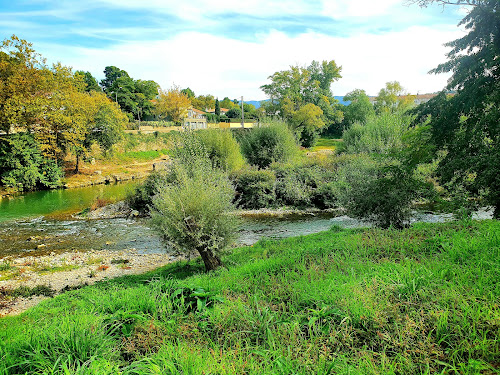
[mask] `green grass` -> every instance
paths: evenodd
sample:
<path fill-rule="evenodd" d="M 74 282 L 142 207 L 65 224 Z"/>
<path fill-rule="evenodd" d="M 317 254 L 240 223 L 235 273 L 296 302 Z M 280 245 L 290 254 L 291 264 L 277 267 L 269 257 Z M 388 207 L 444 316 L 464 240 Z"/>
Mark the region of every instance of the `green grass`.
<path fill-rule="evenodd" d="M 496 221 L 440 223 L 420 224 L 402 231 L 373 229 L 343 230 L 335 228 L 327 232 L 277 241 L 264 240 L 251 247 L 238 248 L 222 257 L 227 268 L 210 274 L 203 273 L 201 261 L 174 263 L 146 275 L 124 277 L 76 290 L 46 301 L 18 317 L 7 317 L 0 320 L 0 374 L 358 374 L 498 374 L 500 353 L 500 223 Z"/>
<path fill-rule="evenodd" d="M 117 153 L 112 156 L 113 159 L 121 161 L 131 161 L 129 160 L 146 161 L 153 160 L 162 156 L 168 154 L 169 150 L 165 149 L 159 150 L 137 151 L 130 151 L 121 153 Z"/>
<path fill-rule="evenodd" d="M 340 139 L 326 138 L 320 137 L 322 138 L 319 138 L 315 146 L 311 148 L 311 151 L 316 151 L 329 149 L 334 151 L 336 149 L 344 142 Z"/>

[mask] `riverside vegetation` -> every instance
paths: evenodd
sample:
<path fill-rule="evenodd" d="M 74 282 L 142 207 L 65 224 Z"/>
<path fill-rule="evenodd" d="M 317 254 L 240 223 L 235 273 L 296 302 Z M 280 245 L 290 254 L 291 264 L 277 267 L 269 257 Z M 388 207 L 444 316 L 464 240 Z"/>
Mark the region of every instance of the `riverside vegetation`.
<path fill-rule="evenodd" d="M 282 118 L 263 121 L 263 126 L 248 132 L 212 131 L 187 133 L 171 142 L 172 168 L 154 174 L 127 199 L 130 205 L 152 215 L 152 222 L 167 243 L 185 252 L 197 251 L 203 261 L 171 264 L 147 275 L 117 279 L 55 297 L 21 316 L 0 321 L 0 374 L 38 373 L 43 374 L 252 373 L 288 374 L 371 373 L 404 374 L 422 373 L 491 374 L 499 372 L 500 343 L 499 334 L 500 227 L 498 221 L 471 221 L 472 212 L 478 205 L 494 207 L 494 216 L 499 218 L 499 187 L 498 78 L 498 27 L 499 5 L 498 1 L 465 1 L 475 8 L 463 19 L 470 35 L 451 43 L 450 60 L 435 71 L 454 71 L 449 89 L 459 89 L 452 98 L 443 93 L 425 105 L 411 109 L 413 101 L 398 82 L 390 82 L 380 92 L 373 107 L 362 89 L 349 94 L 351 103 L 343 113 L 331 99 L 330 84 L 341 76 L 336 62 L 313 62 L 306 69 L 296 66 L 270 76 L 272 83 L 262 87 L 273 99 L 267 109 Z M 368 219 L 382 229 L 343 230 L 335 227 L 328 232 L 280 241 L 262 240 L 255 246 L 228 250 L 235 227 L 229 212 L 237 208 L 287 207 L 343 208 L 351 216 Z M 460 220 L 446 224 L 408 224 L 413 203 L 418 200 L 446 202 Z M 335 143 L 337 154 L 306 157 L 297 145 L 313 146 L 321 129 L 327 128 L 326 119 L 337 133 L 343 125 L 342 143 Z M 53 68 L 56 79 L 61 70 Z"/>
<path fill-rule="evenodd" d="M 500 227 L 498 221 L 460 221 L 444 224 L 419 224 L 403 230 L 360 229 L 344 230 L 333 228 L 328 232 L 277 241 L 263 240 L 253 246 L 235 249 L 221 256 L 226 267 L 209 274 L 200 273 L 203 266 L 200 261 L 174 263 L 145 275 L 120 278 L 66 293 L 44 302 L 20 316 L 3 318 L 0 323 L 0 374 L 153 374 L 335 374 L 403 374 L 429 373 L 492 374 L 498 372 L 500 349 L 499 331 Z"/>

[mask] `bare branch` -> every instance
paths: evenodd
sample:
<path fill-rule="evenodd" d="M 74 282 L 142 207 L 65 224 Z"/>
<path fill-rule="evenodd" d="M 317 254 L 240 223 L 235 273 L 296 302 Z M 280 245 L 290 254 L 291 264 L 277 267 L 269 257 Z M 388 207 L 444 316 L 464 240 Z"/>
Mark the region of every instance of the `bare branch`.
<path fill-rule="evenodd" d="M 407 5 L 417 4 L 421 7 L 426 7 L 432 3 L 436 3 L 444 6 L 445 5 L 453 5 L 472 6 L 476 6 L 480 5 L 485 1 L 483 0 L 406 0 L 405 3 Z"/>

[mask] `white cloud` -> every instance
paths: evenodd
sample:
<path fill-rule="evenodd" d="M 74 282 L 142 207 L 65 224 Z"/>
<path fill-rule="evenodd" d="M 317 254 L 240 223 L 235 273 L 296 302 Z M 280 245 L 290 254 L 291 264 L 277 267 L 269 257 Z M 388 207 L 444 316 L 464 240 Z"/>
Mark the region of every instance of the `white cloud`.
<path fill-rule="evenodd" d="M 335 19 L 347 17 L 359 17 L 378 16 L 387 14 L 392 7 L 396 5 L 402 7 L 401 0 L 353 0 L 341 2 L 341 1 L 327 1 L 323 1 L 323 15 L 328 16 Z"/>
<path fill-rule="evenodd" d="M 155 80 L 165 89 L 174 83 L 182 87 L 190 87 L 197 94 L 212 94 L 221 98 L 225 96 L 236 98 L 242 95 L 248 100 L 265 99 L 259 87 L 267 82 L 267 77 L 277 71 L 287 69 L 293 64 L 306 65 L 313 60 L 334 60 L 343 67 L 342 78 L 331 87 L 335 95 L 343 95 L 356 88 L 364 89 L 373 96 L 389 81 L 397 80 L 412 93 L 423 93 L 437 91 L 445 86 L 448 75 L 427 75 L 428 71 L 445 60 L 446 49 L 442 44 L 463 35 L 455 26 L 441 28 L 413 27 L 403 31 L 379 35 L 361 34 L 348 38 L 334 37 L 310 32 L 293 37 L 276 31 L 260 36 L 259 42 L 245 42 L 212 35 L 194 32 L 180 34 L 168 40 L 149 42 L 144 41 L 124 43 L 107 49 L 69 48 L 62 50 L 44 44 L 40 50 L 51 61 L 59 60 L 79 70 L 88 70 L 101 79 L 104 66 L 114 65 L 124 69 L 135 79 Z"/>
<path fill-rule="evenodd" d="M 312 13 L 317 13 L 319 7 L 318 2 L 303 0 L 294 1 L 286 0 L 234 0 L 230 2 L 226 0 L 191 0 L 187 1 L 169 0 L 150 0 L 146 2 L 142 0 L 93 0 L 93 4 L 101 4 L 114 6 L 122 8 L 137 9 L 147 9 L 158 12 L 173 14 L 182 19 L 193 21 L 200 20 L 203 18 L 209 19 L 211 15 L 219 13 L 238 13 L 255 16 L 293 15 L 300 15 Z"/>

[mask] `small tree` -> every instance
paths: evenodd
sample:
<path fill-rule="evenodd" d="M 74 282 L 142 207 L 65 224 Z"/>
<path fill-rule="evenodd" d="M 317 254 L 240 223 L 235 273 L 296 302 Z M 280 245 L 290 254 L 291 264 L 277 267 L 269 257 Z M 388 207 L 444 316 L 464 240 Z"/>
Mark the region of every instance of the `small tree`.
<path fill-rule="evenodd" d="M 217 122 L 219 121 L 220 115 L 220 104 L 218 98 L 217 98 L 215 102 L 215 114 L 217 117 Z"/>
<path fill-rule="evenodd" d="M 233 239 L 236 232 L 237 224 L 236 219 L 227 213 L 233 209 L 234 190 L 226 173 L 219 169 L 213 167 L 209 159 L 202 157 L 195 157 L 187 162 L 181 159 L 174 164 L 172 172 L 175 176 L 174 182 L 166 185 L 157 186 L 157 193 L 153 200 L 151 213 L 153 224 L 171 246 L 183 252 L 197 251 L 203 260 L 207 271 L 214 270 L 222 265 L 218 253 L 229 245 Z"/>
<path fill-rule="evenodd" d="M 186 115 L 190 106 L 191 106 L 191 101 L 186 94 L 182 93 L 178 86 L 174 86 L 166 91 L 160 90 L 155 106 L 156 114 L 162 118 L 167 118 L 174 122 L 176 125 L 180 125 L 182 121 Z"/>
<path fill-rule="evenodd" d="M 262 127 L 253 129 L 242 140 L 242 151 L 249 163 L 256 166 L 260 169 L 268 168 L 274 162 L 287 162 L 294 158 L 298 152 L 298 146 L 292 132 L 285 123 L 276 121 L 267 124 Z"/>

